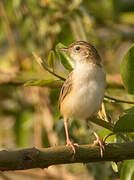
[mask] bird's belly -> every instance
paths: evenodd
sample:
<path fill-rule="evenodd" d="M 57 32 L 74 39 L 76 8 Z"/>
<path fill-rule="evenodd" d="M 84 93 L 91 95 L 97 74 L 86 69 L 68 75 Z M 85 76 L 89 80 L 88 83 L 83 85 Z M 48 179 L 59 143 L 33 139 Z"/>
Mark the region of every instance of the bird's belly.
<path fill-rule="evenodd" d="M 66 108 L 67 116 L 70 117 L 82 119 L 85 119 L 99 111 L 101 104 L 103 100 L 104 94 L 104 84 L 101 84 L 94 81 L 92 81 L 88 84 L 84 84 L 74 89 L 73 90 L 70 96 L 70 97 L 67 98 L 64 103 L 64 107 Z"/>
<path fill-rule="evenodd" d="M 69 95 L 66 96 L 62 104 L 61 105 L 61 113 L 62 113 L 64 117 L 68 118 L 72 117 L 74 118 L 85 119 L 93 115 L 99 111 L 101 104 L 103 100 L 105 87 L 105 74 L 104 69 L 93 65 L 87 66 L 87 64 L 80 64 L 73 72 L 73 78 L 72 76 L 73 82 L 73 86 L 71 91 Z"/>

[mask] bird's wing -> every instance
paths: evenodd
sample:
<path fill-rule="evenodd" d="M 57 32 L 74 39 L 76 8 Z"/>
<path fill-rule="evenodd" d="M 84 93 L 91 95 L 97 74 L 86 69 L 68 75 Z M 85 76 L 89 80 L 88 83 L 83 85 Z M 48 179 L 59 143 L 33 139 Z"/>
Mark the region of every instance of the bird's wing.
<path fill-rule="evenodd" d="M 61 104 L 66 96 L 69 94 L 72 89 L 72 76 L 73 70 L 68 76 L 61 89 L 60 93 L 58 106 L 60 110 L 60 108 Z"/>

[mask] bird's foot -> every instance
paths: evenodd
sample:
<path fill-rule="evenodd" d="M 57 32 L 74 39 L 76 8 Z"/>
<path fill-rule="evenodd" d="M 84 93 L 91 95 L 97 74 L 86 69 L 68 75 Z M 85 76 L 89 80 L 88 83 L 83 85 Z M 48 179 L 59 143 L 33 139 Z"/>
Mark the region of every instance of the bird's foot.
<path fill-rule="evenodd" d="M 71 146 L 72 150 L 73 150 L 73 154 L 77 153 L 76 152 L 75 146 L 76 147 L 78 147 L 78 144 L 77 143 L 73 143 L 69 140 L 68 139 L 66 146 Z"/>
<path fill-rule="evenodd" d="M 96 139 L 93 144 L 95 145 L 99 145 L 100 149 L 100 153 L 101 157 L 103 157 L 103 153 L 105 149 L 104 144 L 103 142 L 97 134 L 95 131 L 94 134 L 96 138 Z"/>

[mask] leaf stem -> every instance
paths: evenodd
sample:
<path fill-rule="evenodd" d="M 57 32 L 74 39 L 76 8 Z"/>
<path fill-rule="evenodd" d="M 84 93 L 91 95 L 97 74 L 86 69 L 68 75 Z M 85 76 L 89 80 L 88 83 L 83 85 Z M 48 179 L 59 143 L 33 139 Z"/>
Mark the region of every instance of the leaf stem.
<path fill-rule="evenodd" d="M 43 60 L 34 52 L 32 52 L 32 53 L 34 57 L 38 63 L 39 65 L 40 63 L 40 67 L 41 66 L 47 71 L 56 77 L 64 81 L 67 79 L 64 78 L 52 71 L 48 68 L 47 67 L 47 66 Z"/>
<path fill-rule="evenodd" d="M 56 77 L 64 81 L 66 80 L 66 79 L 52 71 L 48 68 L 47 67 L 45 63 L 43 62 L 42 61 L 42 65 L 44 69 Z"/>
<path fill-rule="evenodd" d="M 107 99 L 111 100 L 111 102 L 122 103 L 130 104 L 134 104 L 134 101 L 130 101 L 122 100 L 115 98 L 105 95 L 104 97 Z"/>

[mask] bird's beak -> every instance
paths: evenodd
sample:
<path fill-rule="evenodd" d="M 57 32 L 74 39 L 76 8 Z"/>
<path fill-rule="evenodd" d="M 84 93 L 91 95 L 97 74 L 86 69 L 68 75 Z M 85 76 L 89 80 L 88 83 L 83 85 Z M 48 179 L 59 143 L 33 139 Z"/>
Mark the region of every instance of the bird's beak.
<path fill-rule="evenodd" d="M 59 48 L 58 50 L 67 52 L 68 50 L 68 48 Z"/>

